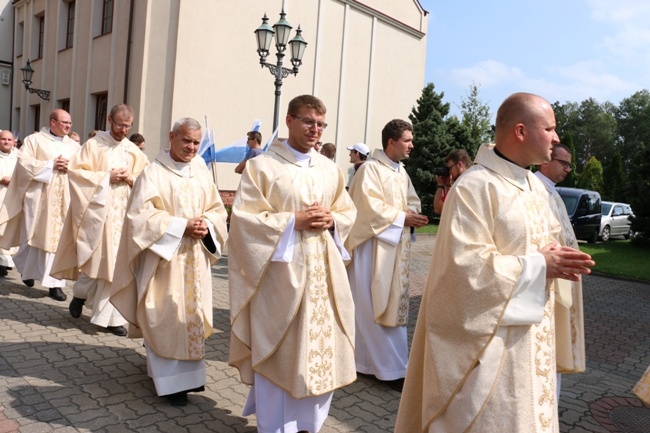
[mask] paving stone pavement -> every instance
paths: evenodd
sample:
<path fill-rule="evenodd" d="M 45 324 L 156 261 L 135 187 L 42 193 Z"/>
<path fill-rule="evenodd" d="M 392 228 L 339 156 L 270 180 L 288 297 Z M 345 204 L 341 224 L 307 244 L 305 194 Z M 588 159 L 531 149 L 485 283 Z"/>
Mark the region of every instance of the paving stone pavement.
<path fill-rule="evenodd" d="M 221 432 L 256 432 L 255 417 L 240 416 L 249 389 L 240 383 L 236 370 L 227 366 L 229 327 L 226 260 L 222 259 L 213 269 L 214 317 L 215 334 L 207 341 L 207 384 L 205 393 L 190 394 L 190 404 L 183 408 L 173 408 L 155 394 L 153 385 L 147 374 L 145 356 L 141 341 L 114 336 L 89 323 L 87 309 L 81 319 L 73 319 L 68 312 L 68 302 L 57 302 L 47 297 L 47 291 L 39 286 L 28 288 L 23 286 L 15 269 L 0 281 L 0 433 L 63 432 Z M 565 375 L 559 409 L 562 433 L 650 433 L 650 410 L 631 394 L 631 389 L 650 362 L 650 285 L 589 275 L 584 281 L 588 372 L 577 375 Z M 401 394 L 371 379 L 364 377 L 335 393 L 330 414 L 321 432 L 392 432 Z M 411 266 L 411 302 L 410 339 L 430 263 L 430 255 L 435 236 L 420 236 L 414 245 Z M 70 299 L 71 291 L 69 287 L 65 290 Z"/>

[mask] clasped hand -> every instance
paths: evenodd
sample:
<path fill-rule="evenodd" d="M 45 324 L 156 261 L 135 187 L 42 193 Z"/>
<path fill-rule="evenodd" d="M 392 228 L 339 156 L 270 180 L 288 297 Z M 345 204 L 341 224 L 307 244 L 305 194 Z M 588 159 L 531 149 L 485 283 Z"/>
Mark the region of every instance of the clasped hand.
<path fill-rule="evenodd" d="M 195 218 L 191 218 L 187 221 L 186 228 L 184 234 L 194 239 L 203 239 L 208 233 L 208 227 L 207 223 L 203 217 L 197 217 Z"/>
<path fill-rule="evenodd" d="M 129 177 L 130 179 L 130 174 L 126 168 L 113 168 L 110 172 L 110 183 L 113 184 L 118 183 L 123 181 L 128 182 Z"/>
<path fill-rule="evenodd" d="M 546 278 L 560 278 L 579 282 L 581 274 L 588 274 L 592 272 L 589 268 L 595 266 L 595 262 L 591 260 L 591 256 L 585 253 L 570 247 L 560 245 L 554 241 L 541 248 L 539 251 L 544 257 L 546 262 Z"/>
<path fill-rule="evenodd" d="M 327 207 L 320 206 L 318 202 L 314 202 L 314 204 L 310 206 L 305 210 L 295 212 L 295 227 L 297 230 L 308 231 L 319 231 L 326 230 L 333 227 L 334 221 L 330 211 Z"/>
<path fill-rule="evenodd" d="M 68 169 L 68 164 L 69 160 L 60 155 L 52 161 L 54 161 L 54 169 L 63 173 L 67 173 Z"/>

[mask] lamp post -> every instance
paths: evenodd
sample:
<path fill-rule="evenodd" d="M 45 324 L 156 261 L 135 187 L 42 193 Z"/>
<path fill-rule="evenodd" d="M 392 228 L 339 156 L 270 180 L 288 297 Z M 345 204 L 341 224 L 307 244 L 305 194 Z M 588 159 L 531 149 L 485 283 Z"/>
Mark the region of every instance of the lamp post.
<path fill-rule="evenodd" d="M 34 71 L 31 65 L 30 60 L 28 60 L 26 65 L 20 69 L 22 73 L 22 78 L 23 76 L 22 82 L 24 83 L 26 90 L 33 94 L 36 93 L 41 99 L 45 100 L 49 100 L 50 91 L 39 89 L 31 88 L 30 86 L 32 83 L 32 78 Z"/>
<path fill-rule="evenodd" d="M 292 27 L 285 18 L 286 14 L 282 8 L 279 21 L 272 26 L 274 27 L 269 26 L 266 13 L 262 19 L 262 24 L 255 31 L 257 42 L 257 49 L 260 59 L 260 65 L 269 69 L 271 74 L 275 76 L 275 101 L 273 127 L 274 132 L 277 128 L 279 119 L 281 87 L 284 78 L 291 74 L 297 75 L 307 43 L 301 36 L 302 31 L 298 25 L 295 36 L 289 41 L 289 38 Z M 277 59 L 276 64 L 267 63 L 266 61 L 274 34 L 276 38 L 276 55 Z M 291 62 L 294 68 L 288 69 L 283 67 L 283 60 L 287 45 L 289 45 L 291 50 Z"/>

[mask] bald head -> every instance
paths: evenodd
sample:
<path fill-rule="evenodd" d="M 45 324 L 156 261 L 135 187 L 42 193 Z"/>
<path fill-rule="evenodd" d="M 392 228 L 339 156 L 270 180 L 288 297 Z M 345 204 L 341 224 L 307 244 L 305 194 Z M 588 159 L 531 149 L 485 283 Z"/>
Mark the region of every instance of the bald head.
<path fill-rule="evenodd" d="M 521 93 L 512 94 L 502 103 L 497 112 L 496 125 L 496 148 L 509 159 L 522 167 L 528 167 L 534 164 L 540 164 L 550 161 L 553 145 L 559 143 L 559 139 L 555 131 L 556 126 L 554 113 L 550 104 L 542 97 L 529 93 Z"/>
<path fill-rule="evenodd" d="M 7 130 L 2 130 L 4 131 L 0 131 L 0 150 L 4 153 L 10 153 L 13 147 L 15 142 L 14 137 L 11 131 Z"/>
<path fill-rule="evenodd" d="M 51 112 L 49 119 L 50 119 L 50 130 L 55 136 L 62 137 L 68 135 L 70 131 L 72 124 L 71 118 L 69 113 L 62 109 L 56 109 Z"/>

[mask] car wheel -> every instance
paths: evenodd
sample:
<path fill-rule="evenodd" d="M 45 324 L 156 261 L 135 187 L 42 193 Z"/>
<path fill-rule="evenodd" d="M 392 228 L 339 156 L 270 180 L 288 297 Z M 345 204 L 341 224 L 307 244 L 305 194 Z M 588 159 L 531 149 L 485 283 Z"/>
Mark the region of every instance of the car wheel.
<path fill-rule="evenodd" d="M 597 227 L 593 232 L 589 239 L 586 241 L 589 243 L 596 243 L 599 237 L 599 230 Z"/>
<path fill-rule="evenodd" d="M 610 228 L 609 226 L 605 226 L 602 231 L 601 236 L 602 241 L 607 242 L 610 238 Z"/>

